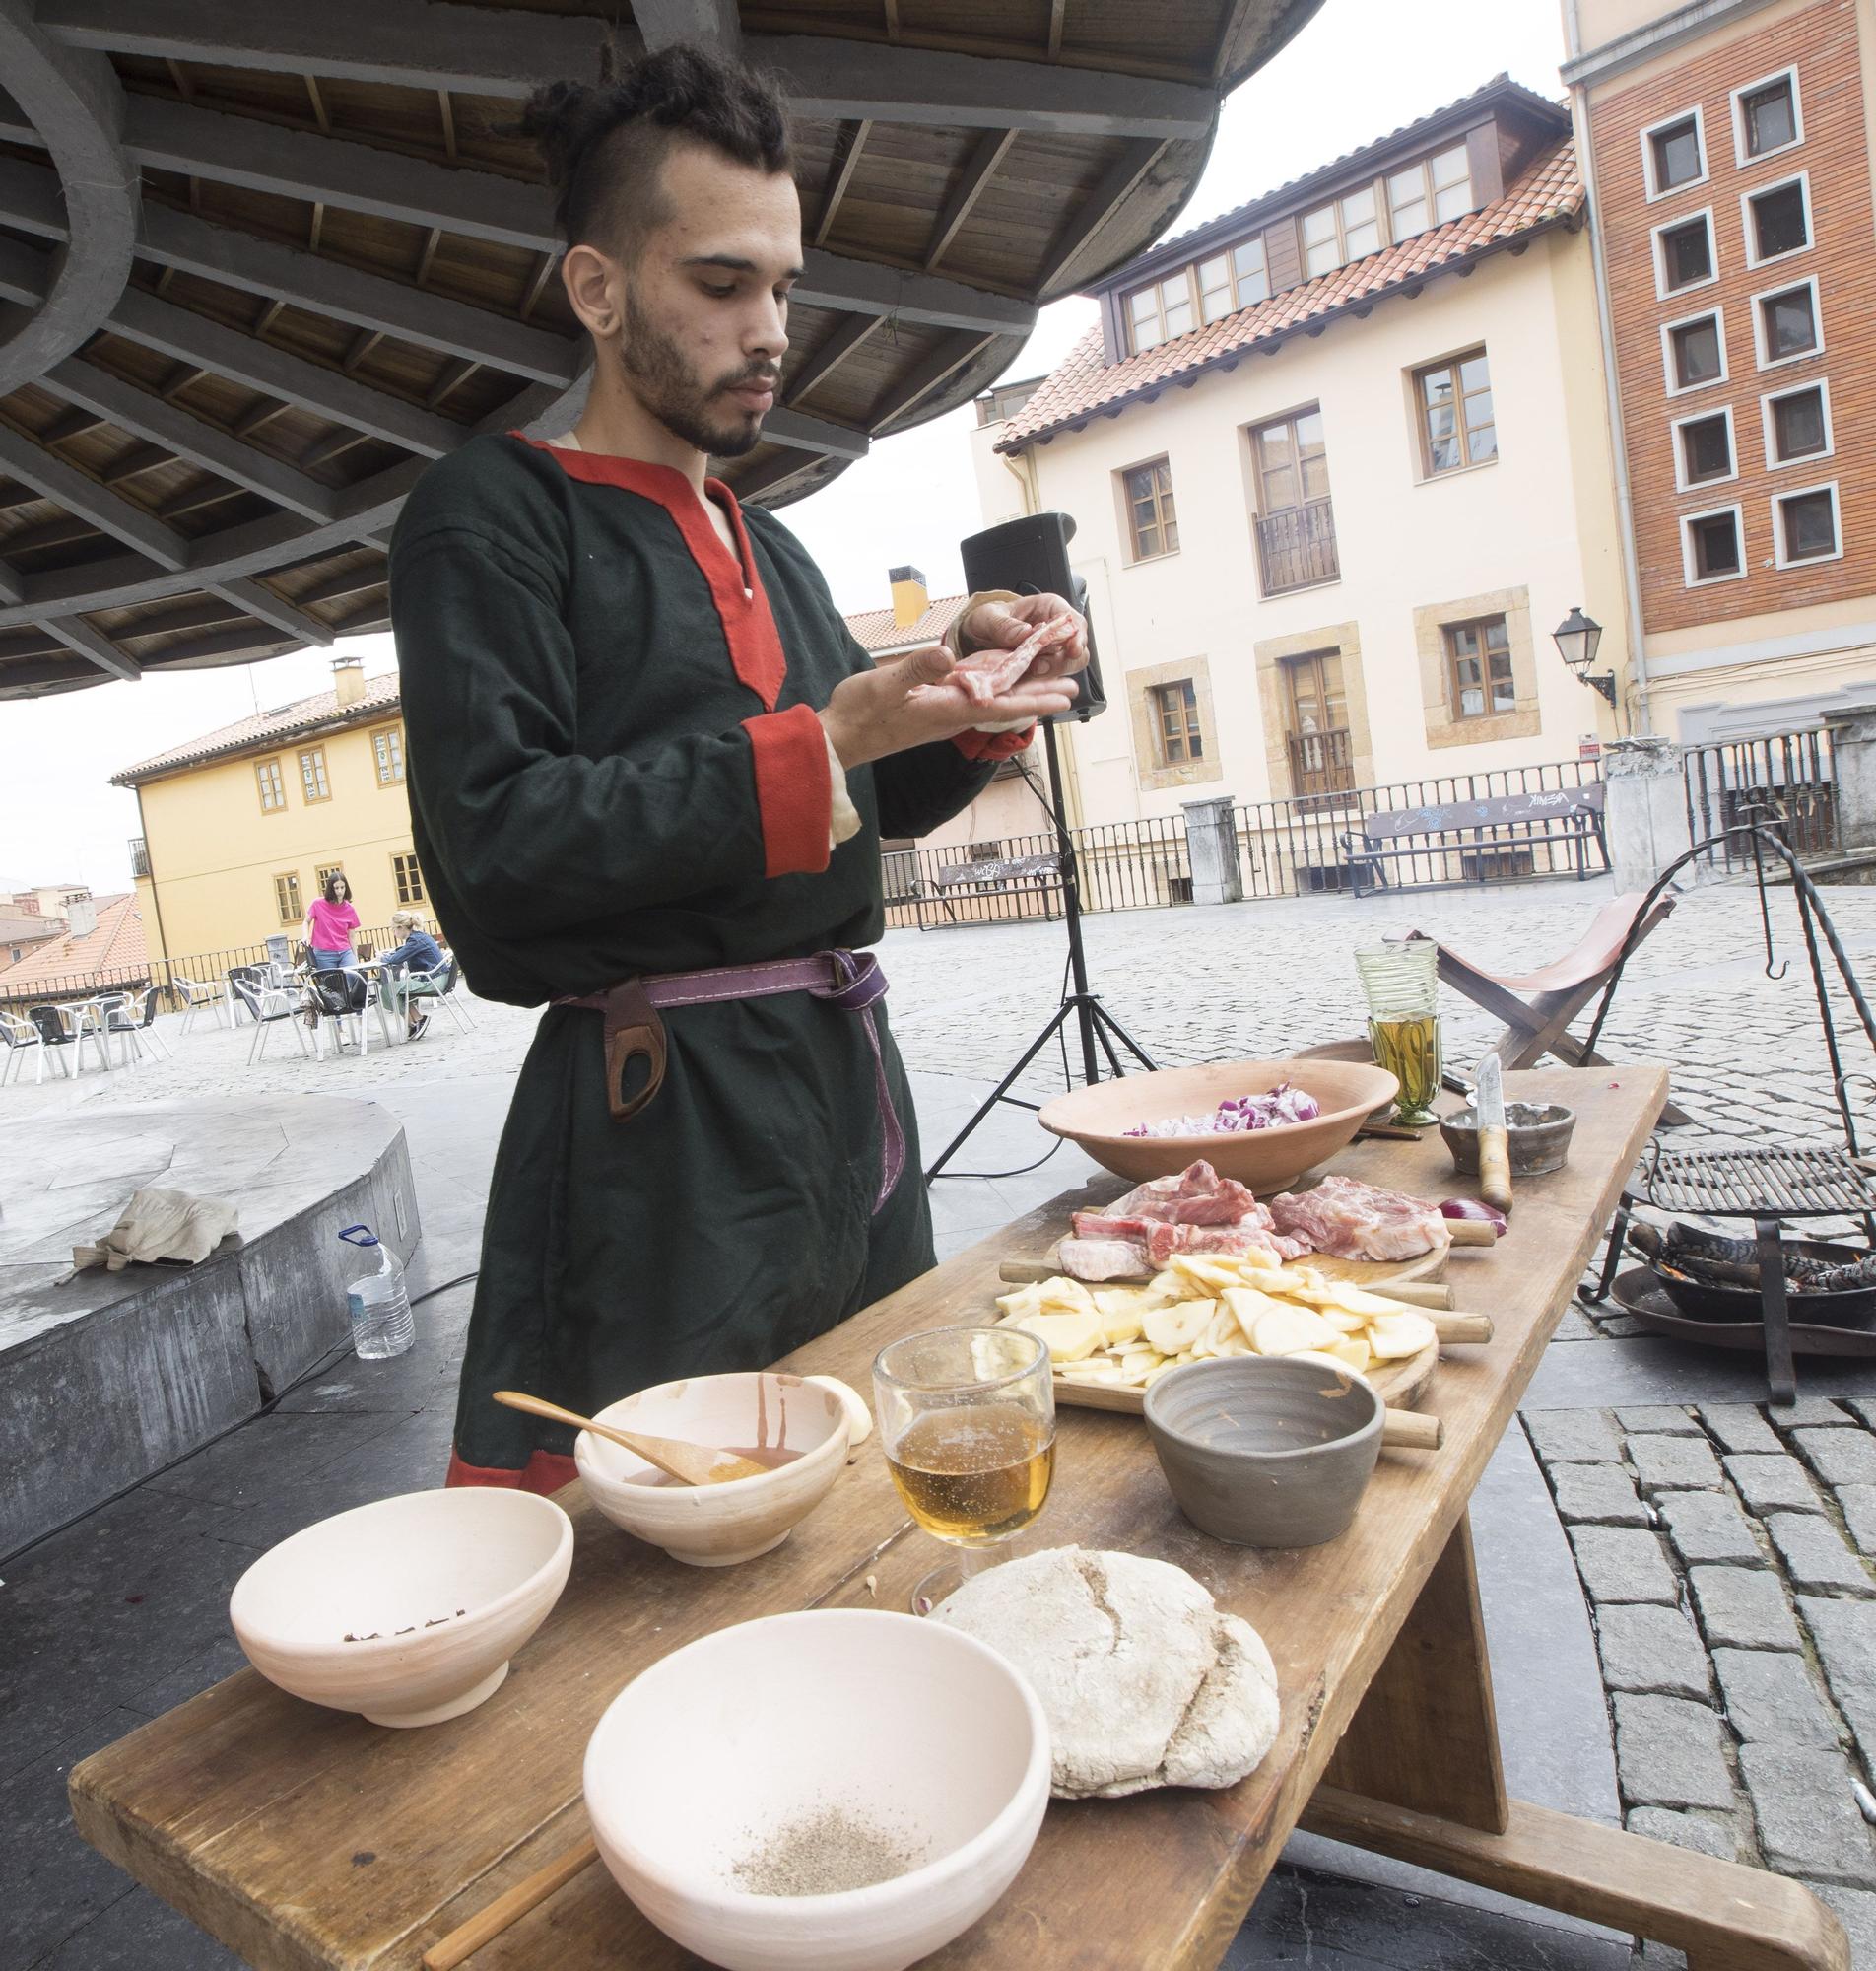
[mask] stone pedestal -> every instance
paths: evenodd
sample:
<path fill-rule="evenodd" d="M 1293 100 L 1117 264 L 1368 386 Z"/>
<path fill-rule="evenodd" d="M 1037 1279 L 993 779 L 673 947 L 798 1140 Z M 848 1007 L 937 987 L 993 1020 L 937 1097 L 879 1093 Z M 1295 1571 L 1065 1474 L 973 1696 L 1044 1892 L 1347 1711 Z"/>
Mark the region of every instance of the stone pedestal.
<path fill-rule="evenodd" d="M 1691 848 L 1681 747 L 1676 741 L 1647 736 L 1606 741 L 1601 759 L 1606 790 L 1604 823 L 1613 878 L 1618 894 L 1645 892 L 1666 866 Z M 1690 865 L 1690 879 L 1699 865 Z"/>
<path fill-rule="evenodd" d="M 1243 894 L 1241 867 L 1234 815 L 1235 801 L 1230 795 L 1182 803 L 1195 904 L 1222 904 L 1241 901 Z"/>
<path fill-rule="evenodd" d="M 1834 774 L 1841 845 L 1843 850 L 1876 848 L 1876 704 L 1858 704 L 1828 709 L 1823 715 L 1832 740 Z"/>

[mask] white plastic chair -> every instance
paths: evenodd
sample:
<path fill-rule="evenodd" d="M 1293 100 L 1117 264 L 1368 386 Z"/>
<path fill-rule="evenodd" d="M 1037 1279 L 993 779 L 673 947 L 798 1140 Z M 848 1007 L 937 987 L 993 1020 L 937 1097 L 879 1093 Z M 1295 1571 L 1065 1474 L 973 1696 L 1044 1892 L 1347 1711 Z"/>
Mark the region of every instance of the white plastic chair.
<path fill-rule="evenodd" d="M 21 1067 L 28 1052 L 34 1052 L 36 1065 L 35 1084 L 43 1082 L 46 1054 L 43 1037 L 32 1021 L 16 1014 L 0 1012 L 0 1047 L 5 1049 L 4 1058 L 0 1060 L 0 1086 L 4 1086 L 9 1076 Z"/>
<path fill-rule="evenodd" d="M 228 1025 L 233 1026 L 233 1012 L 224 986 L 197 981 L 178 975 L 171 975 L 170 986 L 183 1000 L 181 1033 L 188 1034 L 198 1014 L 208 1012 L 211 1026 L 216 1024 L 218 1015 L 226 1015 Z"/>
<path fill-rule="evenodd" d="M 459 1031 L 473 1032 L 475 1022 L 457 996 L 460 969 L 452 953 L 445 951 L 441 965 L 425 970 L 413 969 L 410 974 L 411 980 L 426 979 L 434 986 L 433 992 L 421 996 L 416 1002 L 427 1014 L 438 1009 L 447 1013 Z"/>
<path fill-rule="evenodd" d="M 105 1015 L 106 1035 L 120 1040 L 124 1065 L 134 1064 L 146 1052 L 159 1053 L 166 1058 L 172 1058 L 172 1053 L 155 1025 L 159 988 L 152 984 L 141 991 L 125 993 L 116 1005 L 107 1007 Z"/>
<path fill-rule="evenodd" d="M 234 980 L 234 987 L 253 1017 L 254 1033 L 248 1059 L 250 1065 L 264 1056 L 266 1041 L 273 1026 L 284 1021 L 294 1034 L 304 1059 L 314 1057 L 301 1016 L 300 993 L 288 987 L 267 986 L 248 978 Z"/>

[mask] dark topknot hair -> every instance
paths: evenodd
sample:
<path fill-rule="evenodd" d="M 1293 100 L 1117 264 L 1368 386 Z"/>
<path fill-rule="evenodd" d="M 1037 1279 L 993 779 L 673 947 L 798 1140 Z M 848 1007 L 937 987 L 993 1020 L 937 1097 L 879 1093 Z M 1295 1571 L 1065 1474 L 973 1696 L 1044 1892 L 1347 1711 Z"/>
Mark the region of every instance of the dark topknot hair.
<path fill-rule="evenodd" d="M 556 221 L 566 245 L 590 242 L 615 251 L 633 247 L 667 216 L 663 201 L 652 193 L 658 168 L 674 141 L 686 137 L 751 168 L 776 174 L 791 170 L 787 121 L 779 92 L 767 75 L 682 42 L 626 65 L 596 87 L 564 80 L 538 88 L 527 102 L 518 128 L 539 145 L 556 197 Z"/>

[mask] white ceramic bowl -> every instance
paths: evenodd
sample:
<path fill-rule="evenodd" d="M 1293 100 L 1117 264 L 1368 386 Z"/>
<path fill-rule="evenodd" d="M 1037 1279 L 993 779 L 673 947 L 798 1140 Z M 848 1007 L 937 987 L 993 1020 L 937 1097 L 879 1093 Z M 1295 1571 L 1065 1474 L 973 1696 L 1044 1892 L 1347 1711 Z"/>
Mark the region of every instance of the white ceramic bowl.
<path fill-rule="evenodd" d="M 393 1727 L 427 1725 L 461 1715 L 490 1697 L 506 1675 L 508 1659 L 533 1633 L 560 1597 L 570 1568 L 574 1535 L 567 1513 L 545 1497 L 506 1488 L 456 1488 L 400 1495 L 333 1516 L 292 1536 L 255 1560 L 233 1589 L 229 1615 L 239 1643 L 256 1670 L 293 1695 Z"/>
<path fill-rule="evenodd" d="M 883 1611 L 820 1610 L 774 1616 L 723 1629 L 672 1653 L 630 1683 L 602 1716 L 585 1753 L 584 1797 L 597 1848 L 616 1879 L 648 1920 L 689 1949 L 727 1971 L 900 1971 L 961 1935 L 1005 1893 L 1026 1862 L 1047 1806 L 1051 1764 L 1047 1723 L 1028 1680 L 988 1647 L 946 1625 Z M 782 1832 L 831 1808 L 845 1809 L 923 1859 L 908 1872 L 870 1886 L 830 1894 L 783 1896 L 750 1893 L 735 1869 Z"/>
<path fill-rule="evenodd" d="M 846 1406 L 831 1387 L 789 1375 L 762 1372 L 696 1377 L 649 1388 L 596 1412 L 594 1420 L 632 1431 L 740 1452 L 763 1446 L 785 1446 L 804 1455 L 765 1475 L 700 1487 L 649 1482 L 661 1474 L 620 1446 L 582 1430 L 574 1442 L 575 1464 L 590 1499 L 607 1520 L 690 1565 L 725 1567 L 779 1546 L 795 1524 L 820 1502 L 842 1470 L 850 1438 Z"/>

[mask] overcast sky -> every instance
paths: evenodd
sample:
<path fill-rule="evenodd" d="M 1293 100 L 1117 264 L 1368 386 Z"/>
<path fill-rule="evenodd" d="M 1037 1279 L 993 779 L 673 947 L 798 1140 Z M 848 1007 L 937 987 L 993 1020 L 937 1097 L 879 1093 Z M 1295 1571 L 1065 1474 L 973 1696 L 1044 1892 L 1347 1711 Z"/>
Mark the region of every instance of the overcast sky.
<path fill-rule="evenodd" d="M 1562 40 L 1559 0 L 1446 0 L 1433 13 L 1391 0 L 1326 0 L 1320 11 L 1274 62 L 1230 99 L 1207 170 L 1174 230 L 1182 231 L 1474 90 L 1500 71 L 1556 98 Z M 108 774 L 200 733 L 321 689 L 329 679 L 329 654 L 311 649 L 259 665 L 116 682 L 46 701 L 0 704 L 0 886 L 80 879 L 101 892 L 128 887 L 127 841 L 138 829 L 134 795 L 105 785 Z M 885 442 L 822 493 L 786 509 L 785 517 L 817 555 L 842 610 L 885 606 L 888 567 L 908 561 L 925 571 L 934 594 L 963 586 L 956 543 L 979 524 L 968 438 L 974 417 L 969 406 Z M 1017 377 L 1044 372 L 1063 356 L 1094 316 L 1093 304 L 1074 298 L 1044 308 L 1034 335 L 1007 374 Z M 394 667 L 389 636 L 355 639 L 369 674 Z"/>

